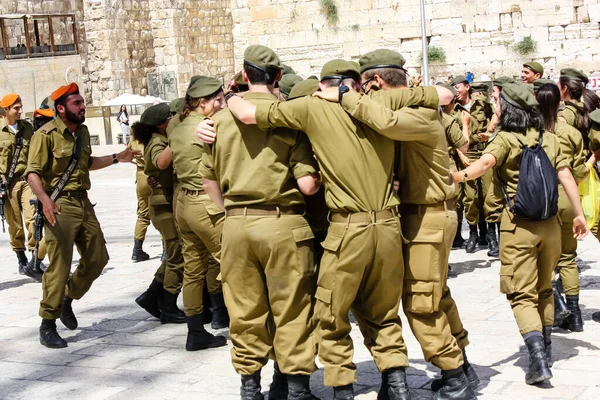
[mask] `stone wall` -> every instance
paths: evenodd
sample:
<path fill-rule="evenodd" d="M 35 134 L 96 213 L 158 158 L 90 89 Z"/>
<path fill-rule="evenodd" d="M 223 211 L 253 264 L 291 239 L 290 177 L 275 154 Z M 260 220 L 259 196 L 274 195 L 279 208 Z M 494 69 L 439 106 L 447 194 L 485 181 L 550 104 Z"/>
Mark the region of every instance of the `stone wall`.
<path fill-rule="evenodd" d="M 548 69 L 557 70 L 568 65 L 586 70 L 598 69 L 600 58 L 599 36 L 600 0 L 533 0 L 514 2 L 496 0 L 425 0 L 427 32 L 430 45 L 444 48 L 447 58 L 445 65 L 432 65 L 432 73 L 440 75 L 463 73 L 469 69 L 477 74 L 488 73 L 518 75 L 524 60 L 537 60 Z M 319 72 L 323 63 L 332 58 L 341 57 L 356 60 L 363 54 L 374 49 L 384 47 L 400 51 L 407 59 L 407 66 L 420 69 L 421 41 L 419 0 L 333 0 L 337 6 L 339 22 L 329 24 L 318 0 L 233 0 L 232 13 L 234 24 L 234 51 L 237 69 L 241 68 L 244 48 L 250 44 L 263 44 L 276 49 L 283 60 L 305 76 Z M 514 51 L 514 43 L 529 35 L 537 42 L 537 52 L 522 57 Z"/>

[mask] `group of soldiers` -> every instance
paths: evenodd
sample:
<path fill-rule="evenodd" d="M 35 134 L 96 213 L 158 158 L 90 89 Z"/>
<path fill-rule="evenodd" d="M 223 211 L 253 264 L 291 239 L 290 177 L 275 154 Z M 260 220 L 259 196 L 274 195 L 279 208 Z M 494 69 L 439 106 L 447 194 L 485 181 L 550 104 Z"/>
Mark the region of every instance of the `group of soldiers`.
<path fill-rule="evenodd" d="M 301 78 L 269 48 L 257 45 L 246 48 L 243 68 L 224 89 L 217 78 L 194 75 L 182 100 L 150 106 L 131 127 L 133 140 L 123 152 L 98 158 L 92 155 L 83 99 L 75 83 L 58 88 L 34 115 L 40 125 L 36 131 L 21 119 L 22 102 L 17 93 L 4 96 L 0 103 L 6 114 L 0 124 L 0 173 L 7 192 L 3 196 L 13 250 L 18 254 L 20 272 L 42 280 L 40 343 L 54 349 L 68 346 L 55 328 L 58 317 L 69 330 L 79 326 L 71 303 L 84 295 L 109 261 L 104 238 L 87 193 L 90 187 L 89 171 L 132 160 L 137 166 L 138 215 L 132 260 L 147 261 L 142 245 L 150 221 L 160 233 L 165 253 L 149 287 L 134 301 L 162 323 L 187 323 L 186 351 L 226 346 L 226 337 L 208 332 L 203 325 L 210 323 L 213 329 L 229 328 L 233 366 L 240 375 L 242 400 L 261 400 L 261 369 L 271 358 L 276 364 L 269 399 L 315 400 L 309 385 L 317 354 L 324 367 L 324 384 L 333 387 L 335 399 L 353 399 L 356 378 L 350 320 L 351 312 L 382 375 L 378 399 L 410 399 L 406 375 L 408 360 L 399 314 L 400 303 L 426 360 L 441 369 L 441 378 L 432 382 L 435 399 L 475 399 L 480 380 L 467 358 L 468 335 L 447 284 L 449 251 L 464 246 L 470 254 L 480 245 L 488 246 L 490 256 L 501 258 L 500 289 L 506 294 L 531 357 L 525 382 L 533 385 L 551 379 L 551 334 L 553 325 L 580 332 L 583 328 L 579 303 L 579 278 L 575 257 L 577 241 L 588 233 L 576 186 L 595 165 L 600 142 L 600 100 L 585 88 L 587 77 L 579 70 L 564 68 L 558 82 L 542 80 L 543 67 L 535 62 L 523 64 L 522 83 L 505 76 L 492 81 L 493 89 L 458 76 L 448 85 L 410 88 L 403 55 L 386 48 L 369 52 L 356 62 L 337 59 L 325 63 L 319 77 Z M 514 208 L 522 147 L 542 146 L 560 184 L 557 213 L 539 220 L 523 216 Z M 21 212 L 30 233 L 31 262 L 26 257 Z M 32 239 L 36 207 L 38 211 L 37 225 L 44 224 L 44 236 Z M 80 255 L 79 265 L 70 277 L 74 244 Z M 469 225 L 469 240 L 461 239 L 463 213 Z M 559 272 L 567 304 L 555 282 L 555 270 Z M 41 261 L 47 251 L 49 264 L 46 270 Z M 176 305 L 182 292 L 184 311 Z"/>

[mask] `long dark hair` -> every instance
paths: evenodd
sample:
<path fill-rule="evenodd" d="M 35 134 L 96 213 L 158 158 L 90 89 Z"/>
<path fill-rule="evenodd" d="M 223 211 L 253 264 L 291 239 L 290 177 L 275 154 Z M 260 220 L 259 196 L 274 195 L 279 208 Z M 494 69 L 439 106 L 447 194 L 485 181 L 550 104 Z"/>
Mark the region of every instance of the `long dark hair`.
<path fill-rule="evenodd" d="M 124 105 L 121 105 L 120 110 L 118 114 L 120 117 L 120 114 L 124 112 L 127 118 L 128 116 L 128 114 L 126 105 L 122 104 Z M 125 107 L 125 108 L 123 111 L 123 107 Z"/>
<path fill-rule="evenodd" d="M 194 98 L 186 94 L 183 107 L 179 115 L 180 122 L 182 121 L 188 116 L 190 112 L 195 110 L 199 105 L 202 100 L 210 100 L 212 99 L 222 92 L 221 88 L 214 93 L 206 97 Z"/>
<path fill-rule="evenodd" d="M 158 131 L 157 127 L 149 125 L 144 124 L 140 122 L 136 122 L 131 126 L 132 136 L 133 138 L 145 146 L 148 144 L 153 134 Z"/>
<path fill-rule="evenodd" d="M 527 110 L 522 109 L 511 104 L 502 97 L 500 98 L 501 114 L 499 125 L 501 130 L 505 131 L 525 134 L 530 127 L 539 131 L 543 130 L 543 120 L 538 110 L 534 108 Z"/>
<path fill-rule="evenodd" d="M 539 110 L 543 120 L 545 130 L 551 132 L 555 132 L 558 114 L 558 109 L 561 100 L 560 91 L 557 85 L 548 83 L 541 86 L 537 93 L 536 97 L 539 104 Z"/>
<path fill-rule="evenodd" d="M 560 85 L 566 87 L 569 94 L 572 99 L 583 99 L 583 107 L 580 106 L 569 100 L 565 100 L 564 103 L 573 107 L 577 113 L 577 118 L 574 126 L 581 132 L 585 140 L 587 141 L 588 133 L 591 123 L 589 116 L 591 112 L 600 107 L 600 100 L 596 94 L 585 87 L 584 82 L 579 79 L 566 76 L 560 76 Z"/>

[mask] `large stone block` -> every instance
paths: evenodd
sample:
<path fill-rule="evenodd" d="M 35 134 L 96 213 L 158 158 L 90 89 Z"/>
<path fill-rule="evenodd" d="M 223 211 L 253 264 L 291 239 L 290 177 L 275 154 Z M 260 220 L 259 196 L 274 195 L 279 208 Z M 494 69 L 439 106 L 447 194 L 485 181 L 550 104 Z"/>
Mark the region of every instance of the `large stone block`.
<path fill-rule="evenodd" d="M 566 29 L 561 26 L 552 26 L 548 28 L 549 30 L 549 36 L 548 40 L 551 41 L 555 41 L 564 40 L 565 38 L 565 30 Z"/>
<path fill-rule="evenodd" d="M 470 42 L 471 46 L 486 46 L 490 44 L 491 42 L 491 34 L 488 32 L 474 32 L 470 35 L 471 37 Z"/>
<path fill-rule="evenodd" d="M 462 18 L 446 18 L 448 19 L 432 20 L 431 23 L 431 35 L 440 35 L 461 33 L 463 32 L 462 25 Z"/>

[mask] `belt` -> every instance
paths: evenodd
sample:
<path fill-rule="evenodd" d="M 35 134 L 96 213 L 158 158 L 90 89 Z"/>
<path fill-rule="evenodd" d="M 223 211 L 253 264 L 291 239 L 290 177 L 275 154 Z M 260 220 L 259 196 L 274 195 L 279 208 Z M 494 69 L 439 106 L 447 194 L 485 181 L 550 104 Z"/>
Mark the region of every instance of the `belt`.
<path fill-rule="evenodd" d="M 192 190 L 184 188 L 181 188 L 181 191 L 186 194 L 189 195 L 201 195 L 206 194 L 206 191 L 202 189 L 200 190 Z"/>
<path fill-rule="evenodd" d="M 486 146 L 486 143 L 478 142 L 477 142 L 470 145 L 469 146 L 469 150 L 476 150 L 481 151 L 485 150 Z"/>
<path fill-rule="evenodd" d="M 238 206 L 228 207 L 226 210 L 226 216 L 230 217 L 231 216 L 270 216 L 291 215 L 304 215 L 304 206 L 284 206 L 262 205 L 251 205 L 249 206 Z"/>
<path fill-rule="evenodd" d="M 81 199 L 86 199 L 88 198 L 88 194 L 86 190 L 64 190 L 59 194 L 58 198 L 63 197 L 67 197 Z"/>
<path fill-rule="evenodd" d="M 396 208 L 384 209 L 386 210 L 363 212 L 331 212 L 328 219 L 332 222 L 339 223 L 374 223 L 380 220 L 384 220 L 392 218 L 398 216 L 398 212 Z"/>
<path fill-rule="evenodd" d="M 456 204 L 455 199 L 448 200 L 432 204 L 400 204 L 400 214 L 421 214 L 427 211 L 438 211 L 455 210 Z"/>
<path fill-rule="evenodd" d="M 173 194 L 173 189 L 171 188 L 155 188 L 157 189 L 152 189 L 152 194 L 155 195 L 159 195 L 172 196 Z"/>

